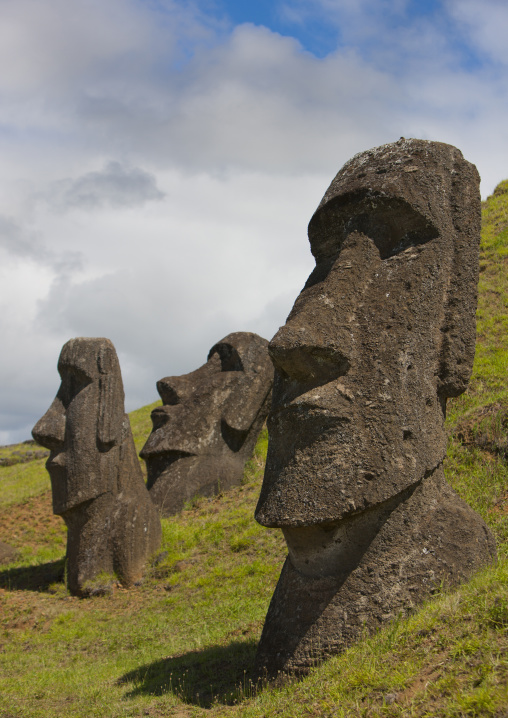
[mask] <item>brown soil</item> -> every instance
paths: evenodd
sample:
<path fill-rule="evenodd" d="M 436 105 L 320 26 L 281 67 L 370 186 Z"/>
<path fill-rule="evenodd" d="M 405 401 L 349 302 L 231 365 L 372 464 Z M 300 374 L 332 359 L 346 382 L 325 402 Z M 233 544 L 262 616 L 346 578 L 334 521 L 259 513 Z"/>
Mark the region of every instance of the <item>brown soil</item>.
<path fill-rule="evenodd" d="M 508 492 L 502 496 L 498 499 L 490 511 L 493 514 L 502 515 L 508 513 Z"/>
<path fill-rule="evenodd" d="M 437 680 L 442 676 L 445 670 L 446 656 L 442 655 L 435 658 L 443 659 L 423 668 L 421 672 L 411 684 L 403 691 L 397 695 L 397 703 L 402 704 L 408 704 L 412 702 L 414 698 L 426 690 Z"/>
<path fill-rule="evenodd" d="M 458 423 L 453 432 L 458 439 L 465 445 L 474 446 L 492 453 L 508 457 L 508 408 L 505 403 L 497 402 L 480 408 L 466 414 Z"/>
<path fill-rule="evenodd" d="M 0 565 L 9 563 L 15 560 L 17 553 L 15 549 L 10 545 L 0 541 Z"/>
<path fill-rule="evenodd" d="M 41 536 L 49 532 L 54 533 L 55 531 L 65 536 L 66 530 L 65 525 L 61 517 L 55 516 L 52 512 L 51 491 L 47 491 L 20 504 L 10 506 L 0 512 L 0 541 L 14 548 L 28 547 L 34 549 L 41 545 Z"/>

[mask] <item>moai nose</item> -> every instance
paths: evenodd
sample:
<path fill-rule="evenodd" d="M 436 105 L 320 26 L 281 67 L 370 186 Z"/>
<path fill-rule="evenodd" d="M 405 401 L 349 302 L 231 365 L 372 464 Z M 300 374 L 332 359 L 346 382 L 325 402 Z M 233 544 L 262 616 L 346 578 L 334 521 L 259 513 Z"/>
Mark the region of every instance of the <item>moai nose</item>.
<path fill-rule="evenodd" d="M 32 435 L 37 443 L 51 450 L 55 450 L 59 448 L 63 445 L 65 436 L 65 411 L 60 399 L 56 397 L 50 407 L 44 415 L 36 424 L 32 430 Z"/>
<path fill-rule="evenodd" d="M 350 367 L 350 361 L 344 353 L 321 337 L 311 329 L 306 327 L 292 327 L 289 323 L 280 329 L 269 344 L 268 350 L 275 367 L 282 375 L 298 382 L 327 383 L 347 373 Z"/>
<path fill-rule="evenodd" d="M 177 376 L 170 376 L 157 381 L 157 390 L 161 398 L 164 405 L 176 405 L 181 403 L 186 393 L 186 382 L 182 380 L 184 378 Z"/>

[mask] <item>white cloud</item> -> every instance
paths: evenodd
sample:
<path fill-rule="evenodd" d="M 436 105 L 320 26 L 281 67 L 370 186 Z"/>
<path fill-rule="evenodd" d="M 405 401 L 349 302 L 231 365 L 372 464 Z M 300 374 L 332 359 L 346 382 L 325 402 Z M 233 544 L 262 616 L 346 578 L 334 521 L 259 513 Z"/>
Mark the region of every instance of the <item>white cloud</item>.
<path fill-rule="evenodd" d="M 88 241 L 88 275 L 53 277 L 49 292 L 40 302 L 36 323 L 52 336 L 60 336 L 62 343 L 72 335 L 108 336 L 137 369 L 144 366 L 145 398 L 147 376 L 151 375 L 148 400 L 155 390 L 155 381 L 168 373 L 182 373 L 203 361 L 210 346 L 229 332 L 238 330 L 267 331 L 271 336 L 285 319 L 293 303 L 286 298 L 301 288 L 313 264 L 305 236 L 306 221 L 318 199 L 315 183 L 298 179 L 285 181 L 285 194 L 280 193 L 281 179 L 256 175 L 236 175 L 233 182 L 205 175 L 183 177 L 176 172 L 163 178 L 169 190 L 167 200 L 140 213 L 131 210 L 127 220 L 112 211 L 89 216 L 73 229 L 77 243 Z M 134 372 L 125 376 L 126 387 L 142 399 L 139 381 Z M 315 197 L 309 203 L 306 197 L 310 187 Z M 74 221 L 68 214 L 65 219 L 69 229 Z M 264 309 L 271 304 L 271 322 Z"/>
<path fill-rule="evenodd" d="M 410 18 L 407 2 L 319 2 L 319 11 L 340 29 L 346 45 L 320 60 L 304 50 L 297 40 L 247 23 L 229 32 L 226 26 L 199 13 L 192 4 L 130 0 L 47 0 L 3 0 L 0 34 L 0 62 L 13 71 L 0 77 L 0 154 L 0 249 L 3 258 L 0 297 L 0 325 L 5 348 L 0 360 L 2 383 L 0 430 L 22 439 L 58 389 L 56 362 L 61 345 L 73 335 L 109 336 L 120 354 L 129 409 L 155 399 L 155 381 L 165 375 L 189 371 L 203 363 L 210 345 L 231 331 L 252 330 L 270 338 L 284 319 L 313 265 L 306 238 L 306 225 L 336 170 L 357 151 L 407 135 L 456 143 L 483 173 L 485 194 L 508 173 L 501 159 L 508 143 L 506 116 L 508 92 L 504 75 L 488 62 L 469 68 L 461 45 L 470 43 L 470 51 L 500 60 L 504 57 L 497 25 L 480 17 L 478 2 L 451 0 L 430 18 Z M 498 23 L 502 21 L 500 5 L 488 0 Z M 318 4 L 291 4 L 294 11 L 318 8 Z"/>
<path fill-rule="evenodd" d="M 52 269 L 32 262 L 20 263 L 18 259 L 4 256 L 0 265 L 0 311 L 2 338 L 2 351 L 0 355 L 1 398 L 0 405 L 0 431 L 4 432 L 3 440 L 8 441 L 28 439 L 39 408 L 45 406 L 56 392 L 58 386 L 56 364 L 60 348 L 59 341 L 48 336 L 37 321 L 37 300 L 44 297 L 53 273 Z"/>
<path fill-rule="evenodd" d="M 508 44 L 506 39 L 508 24 L 508 6 L 504 0 L 451 0 L 447 0 L 447 6 L 451 15 L 467 35 L 469 40 L 479 53 L 491 59 L 497 63 L 508 64 Z"/>
<path fill-rule="evenodd" d="M 76 81 L 83 83 L 100 79 L 103 85 L 118 79 L 119 71 L 136 80 L 144 73 L 157 55 L 157 43 L 163 42 L 156 32 L 156 25 L 140 3 L 130 0 L 108 0 L 107 4 L 99 0 L 74 0 L 71 4 L 62 0 L 2 0 L 2 22 L 0 26 L 0 62 L 10 70 L 1 74 L 0 87 L 4 93 L 10 93 L 15 98 L 29 92 L 54 98 L 60 93 L 76 90 Z M 175 42 L 171 35 L 166 38 L 166 52 L 171 52 Z"/>

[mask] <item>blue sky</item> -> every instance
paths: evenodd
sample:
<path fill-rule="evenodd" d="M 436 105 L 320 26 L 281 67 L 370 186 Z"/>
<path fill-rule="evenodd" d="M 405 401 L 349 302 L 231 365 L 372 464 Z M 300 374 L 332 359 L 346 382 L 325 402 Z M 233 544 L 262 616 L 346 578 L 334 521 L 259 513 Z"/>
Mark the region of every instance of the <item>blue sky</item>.
<path fill-rule="evenodd" d="M 340 0 L 334 3 L 294 2 L 271 2 L 267 0 L 240 2 L 233 0 L 216 0 L 216 2 L 202 2 L 201 7 L 213 16 L 226 16 L 233 25 L 248 23 L 265 26 L 282 35 L 297 38 L 303 49 L 321 58 L 341 48 L 355 45 L 348 33 L 348 7 L 352 3 L 344 3 L 342 9 Z M 394 32 L 401 32 L 419 18 L 438 19 L 443 16 L 443 4 L 437 0 L 413 0 L 402 3 L 381 1 L 376 4 L 387 19 Z"/>
<path fill-rule="evenodd" d="M 252 23 L 256 25 L 263 25 L 284 36 L 293 37 L 299 41 L 303 49 L 313 54 L 317 57 L 323 57 L 334 51 L 341 42 L 342 36 L 340 28 L 328 22 L 325 14 L 317 12 L 309 17 L 299 13 L 297 8 L 294 16 L 283 3 L 270 2 L 263 0 L 259 2 L 239 2 L 225 1 L 211 4 L 211 11 L 219 15 L 223 13 L 233 25 L 244 23 Z"/>
<path fill-rule="evenodd" d="M 484 197 L 508 174 L 508 3 L 504 0 L 299 0 L 244 2 L 229 0 L 1 0 L 0 64 L 9 70 L 0 75 L 0 324 L 3 348 L 0 358 L 0 444 L 25 438 L 58 389 L 56 363 L 61 346 L 72 336 L 107 336 L 119 351 L 129 410 L 157 399 L 155 382 L 163 376 L 187 372 L 201 365 L 213 343 L 232 331 L 249 330 L 270 338 L 283 322 L 313 265 L 306 235 L 308 221 L 335 173 L 354 153 L 404 136 L 443 141 L 456 145 L 480 170 Z"/>
<path fill-rule="evenodd" d="M 282 36 L 297 39 L 303 50 L 320 59 L 339 50 L 352 49 L 366 58 L 375 55 L 384 35 L 389 43 L 393 35 L 402 35 L 418 26 L 430 23 L 447 35 L 448 44 L 454 48 L 458 62 L 466 69 L 472 69 L 482 65 L 486 58 L 469 40 L 465 28 L 458 26 L 446 0 L 378 0 L 374 2 L 351 2 L 347 0 L 290 0 L 272 3 L 267 0 L 234 2 L 236 0 L 198 0 L 196 6 L 213 23 L 221 24 L 228 29 L 246 23 L 266 27 Z M 358 29 L 363 25 L 366 30 L 363 34 Z"/>

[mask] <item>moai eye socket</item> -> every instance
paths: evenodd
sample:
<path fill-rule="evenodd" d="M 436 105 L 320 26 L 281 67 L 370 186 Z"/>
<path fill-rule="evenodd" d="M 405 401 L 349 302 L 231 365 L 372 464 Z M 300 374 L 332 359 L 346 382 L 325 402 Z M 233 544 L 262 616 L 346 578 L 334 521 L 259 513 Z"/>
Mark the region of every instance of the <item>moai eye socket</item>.
<path fill-rule="evenodd" d="M 236 371 L 244 371 L 244 367 L 237 349 L 230 344 L 222 342 L 213 346 L 208 355 L 208 362 L 214 354 L 218 354 L 221 362 L 221 372 Z"/>
<path fill-rule="evenodd" d="M 381 193 L 365 189 L 361 191 L 346 193 L 333 199 L 314 215 L 309 225 L 309 237 L 312 251 L 318 264 L 337 256 L 346 238 L 353 232 L 359 232 L 368 236 L 373 240 L 379 251 L 381 259 L 386 259 L 399 253 L 408 247 L 425 243 L 439 236 L 438 229 L 422 214 L 417 211 L 401 198 L 385 196 Z"/>
<path fill-rule="evenodd" d="M 68 365 L 65 365 L 59 368 L 62 382 L 58 395 L 65 409 L 66 409 L 74 398 L 84 389 L 92 383 L 93 379 L 84 372 L 76 367 Z"/>
<path fill-rule="evenodd" d="M 369 199 L 366 212 L 361 206 L 360 212 L 352 217 L 345 225 L 346 231 L 355 231 L 362 232 L 373 240 L 379 251 L 381 259 L 386 259 L 399 253 L 408 247 L 427 243 L 438 236 L 438 230 L 422 215 L 401 199 Z"/>

